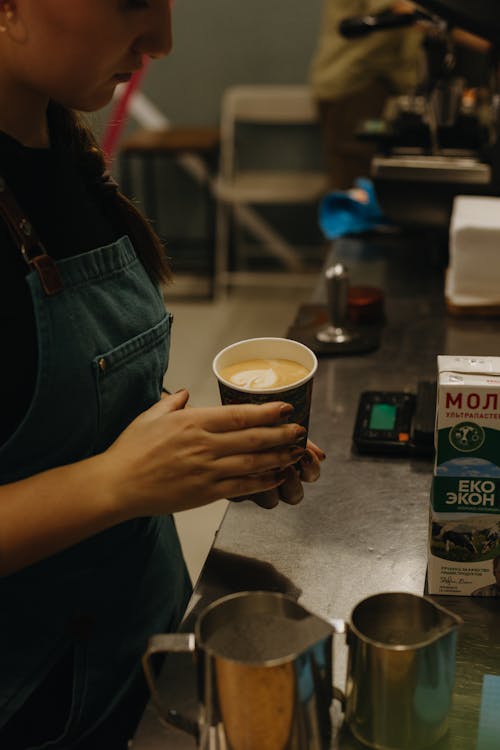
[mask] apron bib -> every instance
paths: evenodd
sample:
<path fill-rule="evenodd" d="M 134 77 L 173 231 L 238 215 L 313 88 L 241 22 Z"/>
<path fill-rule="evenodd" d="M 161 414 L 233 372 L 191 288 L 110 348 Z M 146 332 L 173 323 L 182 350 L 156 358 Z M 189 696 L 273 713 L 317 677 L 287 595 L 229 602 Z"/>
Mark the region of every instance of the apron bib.
<path fill-rule="evenodd" d="M 0 580 L 0 728 L 17 712 L 59 659 L 72 648 L 75 656 L 72 707 L 63 737 L 43 747 L 70 747 L 72 738 L 85 736 L 111 711 L 140 670 L 140 659 L 150 634 L 177 628 L 186 606 L 191 588 L 172 516 L 134 519 L 98 534 L 62 552 Z M 165 310 L 162 297 L 139 260 L 126 235 L 113 244 L 56 262 L 42 253 L 57 280 L 56 291 L 47 289 L 47 278 L 35 262 L 27 278 L 33 302 L 38 338 L 38 368 L 35 392 L 25 418 L 0 450 L 0 484 L 12 482 L 51 468 L 77 461 L 105 450 L 135 417 L 158 401 L 168 360 L 171 317 Z"/>

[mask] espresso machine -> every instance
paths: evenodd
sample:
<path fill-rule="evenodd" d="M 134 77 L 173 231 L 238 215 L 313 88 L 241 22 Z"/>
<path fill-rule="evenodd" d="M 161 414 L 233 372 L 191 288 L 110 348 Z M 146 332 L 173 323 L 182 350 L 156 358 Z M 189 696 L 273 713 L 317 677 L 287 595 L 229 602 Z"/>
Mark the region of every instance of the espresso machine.
<path fill-rule="evenodd" d="M 415 91 L 389 99 L 381 120 L 361 123 L 356 136 L 376 144 L 376 152 L 371 165 L 371 174 L 379 201 L 386 216 L 400 226 L 426 228 L 446 232 L 449 224 L 454 197 L 458 195 L 500 195 L 500 125 L 500 86 L 499 69 L 500 19 L 497 0 L 420 0 L 414 12 L 406 14 L 388 12 L 344 19 L 339 30 L 345 37 L 354 38 L 384 30 L 418 25 L 423 31 L 422 54 L 425 71 L 422 83 Z M 483 48 L 476 51 L 463 36 L 465 31 L 480 37 Z"/>

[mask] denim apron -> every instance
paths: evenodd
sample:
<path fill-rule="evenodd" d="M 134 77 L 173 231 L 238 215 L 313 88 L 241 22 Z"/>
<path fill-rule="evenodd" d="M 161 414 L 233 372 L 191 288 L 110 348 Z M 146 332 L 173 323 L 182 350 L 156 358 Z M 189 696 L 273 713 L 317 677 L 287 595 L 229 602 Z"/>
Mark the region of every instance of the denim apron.
<path fill-rule="evenodd" d="M 71 747 L 73 737 L 82 738 L 110 713 L 140 671 L 140 658 L 150 634 L 176 629 L 188 602 L 190 584 L 172 516 L 132 519 L 0 580 L 0 728 L 15 714 L 56 663 L 71 650 L 74 655 L 72 706 L 62 737 L 41 747 Z M 50 468 L 74 462 L 104 451 L 136 416 L 159 400 L 168 358 L 171 317 L 165 310 L 162 297 L 138 259 L 126 235 L 113 244 L 55 262 L 49 258 L 61 285 L 56 294 L 47 294 L 42 275 L 33 264 L 27 278 L 33 302 L 38 338 L 38 370 L 34 397 L 22 422 L 0 450 L 0 484 L 13 482 Z M 3 355 L 4 366 L 8 364 L 8 352 Z"/>

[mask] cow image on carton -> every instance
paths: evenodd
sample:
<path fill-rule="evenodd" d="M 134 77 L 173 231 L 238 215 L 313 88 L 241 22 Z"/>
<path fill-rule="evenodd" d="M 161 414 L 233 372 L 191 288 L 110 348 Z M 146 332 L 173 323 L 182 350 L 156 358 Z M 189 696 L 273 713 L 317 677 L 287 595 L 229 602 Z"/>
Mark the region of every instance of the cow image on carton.
<path fill-rule="evenodd" d="M 500 553 L 500 357 L 465 357 L 439 356 L 435 440 L 435 460 L 430 509 L 428 564 L 428 589 L 431 594 L 474 595 L 479 586 L 497 592 L 492 562 Z"/>
<path fill-rule="evenodd" d="M 486 586 L 491 587 L 496 581 L 493 562 L 500 554 L 500 516 L 484 515 L 477 516 L 461 513 L 434 514 L 431 503 L 429 538 L 428 571 L 428 589 L 430 594 L 475 595 L 478 589 Z M 496 595 L 490 591 L 489 596 Z"/>

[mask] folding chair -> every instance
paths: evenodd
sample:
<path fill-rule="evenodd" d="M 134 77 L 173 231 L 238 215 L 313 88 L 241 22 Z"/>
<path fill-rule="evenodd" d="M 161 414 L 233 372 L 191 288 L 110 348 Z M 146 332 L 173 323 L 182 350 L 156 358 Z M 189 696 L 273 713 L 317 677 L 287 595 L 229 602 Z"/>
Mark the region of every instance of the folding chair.
<path fill-rule="evenodd" d="M 329 190 L 326 172 L 303 169 L 243 169 L 239 167 L 237 129 L 240 124 L 265 125 L 309 125 L 317 123 L 317 115 L 309 86 L 303 85 L 239 85 L 227 88 L 223 95 L 221 111 L 219 172 L 214 184 L 214 190 L 217 201 L 215 274 L 219 292 L 232 284 L 245 284 L 263 280 L 261 275 L 230 269 L 230 231 L 233 221 L 249 230 L 265 247 L 270 254 L 280 261 L 287 271 L 294 272 L 294 282 L 304 281 L 304 263 L 296 247 L 292 246 L 255 208 L 267 205 L 315 204 Z M 291 283 L 291 275 L 280 277 L 284 283 Z"/>

